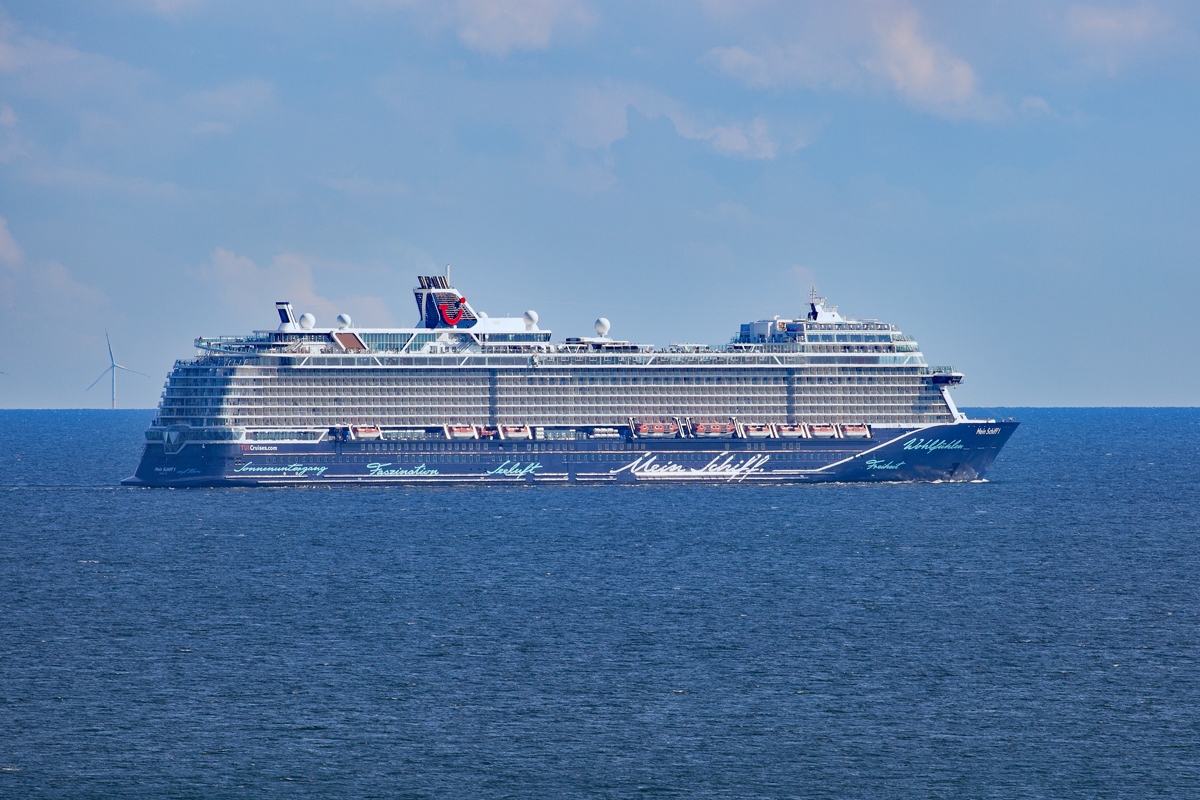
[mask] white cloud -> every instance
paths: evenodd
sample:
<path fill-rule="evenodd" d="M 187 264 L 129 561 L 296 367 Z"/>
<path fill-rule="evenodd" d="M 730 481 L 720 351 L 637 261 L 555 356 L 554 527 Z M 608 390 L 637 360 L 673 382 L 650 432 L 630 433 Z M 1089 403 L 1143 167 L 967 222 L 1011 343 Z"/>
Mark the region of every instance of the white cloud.
<path fill-rule="evenodd" d="M 273 100 L 274 88 L 270 82 L 257 78 L 243 80 L 222 88 L 198 92 L 188 96 L 186 100 L 191 106 L 206 113 L 225 116 L 238 116 L 259 110 L 266 104 Z"/>
<path fill-rule="evenodd" d="M 24 255 L 23 251 L 17 243 L 8 228 L 8 223 L 6 218 L 0 216 L 0 261 L 11 266 L 19 263 L 24 259 Z"/>
<path fill-rule="evenodd" d="M 890 79 L 896 92 L 914 106 L 948 117 L 967 117 L 994 119 L 1005 115 L 1005 107 L 997 100 L 987 100 L 980 95 L 974 70 L 966 61 L 951 54 L 942 47 L 928 42 L 919 31 L 919 17 L 915 11 L 907 10 L 893 18 L 877 17 L 874 24 L 879 44 L 877 57 L 867 62 L 868 67 Z"/>
<path fill-rule="evenodd" d="M 271 319 L 274 312 L 274 301 L 289 300 L 299 313 L 312 312 L 320 324 L 332 324 L 338 313 L 350 313 L 358 324 L 366 326 L 386 326 L 391 324 L 391 316 L 383 299 L 375 296 L 351 295 L 335 300 L 327 298 L 316 292 L 314 281 L 314 265 L 327 269 L 336 267 L 296 254 L 282 254 L 275 257 L 269 266 L 260 268 L 250 259 L 219 247 L 212 253 L 210 263 L 197 271 L 203 282 L 216 291 L 225 305 L 251 319 L 262 318 Z"/>
<path fill-rule="evenodd" d="M 455 28 L 461 42 L 473 50 L 495 56 L 504 56 L 515 50 L 544 50 L 550 47 L 554 39 L 562 34 L 586 30 L 595 24 L 597 18 L 578 0 L 454 0 L 448 3 L 437 0 L 357 0 L 364 5 L 385 5 L 411 8 L 435 27 L 449 26 Z"/>
<path fill-rule="evenodd" d="M 769 64 L 767 58 L 750 52 L 739 46 L 713 48 L 702 57 L 702 61 L 707 62 L 719 71 L 738 79 L 752 87 L 766 87 L 781 80 L 783 76 L 788 70 L 777 65 Z"/>
<path fill-rule="evenodd" d="M 132 0 L 135 4 L 145 8 L 161 16 L 169 18 L 176 18 L 184 13 L 199 8 L 205 0 Z"/>
<path fill-rule="evenodd" d="M 1078 5 L 1071 8 L 1066 15 L 1066 27 L 1069 35 L 1082 40 L 1106 44 L 1116 43 L 1141 42 L 1158 36 L 1170 30 L 1174 24 L 1171 18 L 1149 5 L 1143 5 L 1136 8 L 1116 8 Z"/>
<path fill-rule="evenodd" d="M 3 104 L 0 108 L 0 163 L 7 163 L 18 157 L 28 154 L 22 138 L 17 131 L 17 116 L 11 107 Z"/>
<path fill-rule="evenodd" d="M 587 28 L 596 20 L 577 0 L 458 0 L 457 8 L 460 25 L 459 32 L 460 40 L 469 47 L 485 53 L 502 56 L 513 50 L 536 50 L 547 49 L 555 32 L 572 28 Z"/>
<path fill-rule="evenodd" d="M 1117 8 L 1082 5 L 1073 6 L 1065 15 L 1064 26 L 1067 41 L 1081 51 L 1079 62 L 1084 68 L 1104 72 L 1113 75 L 1135 58 L 1159 51 L 1174 38 L 1180 35 L 1172 18 L 1149 5 L 1144 4 L 1134 8 Z"/>
<path fill-rule="evenodd" d="M 0 307 L 5 310 L 0 316 L 0 330 L 7 341 L 32 341 L 49 333 L 47 321 L 77 320 L 93 317 L 96 311 L 110 306 L 110 299 L 99 290 L 76 280 L 65 266 L 56 262 L 30 263 L 9 229 L 7 220 L 0 216 Z"/>
<path fill-rule="evenodd" d="M 716 152 L 723 155 L 755 159 L 771 159 L 776 157 L 779 146 L 772 140 L 766 119 L 756 118 L 748 122 L 732 121 L 718 122 L 701 119 L 679 102 L 652 89 L 640 86 L 617 85 L 583 90 L 576 93 L 572 112 L 567 112 L 567 136 L 578 145 L 589 148 L 604 148 L 627 135 L 628 109 L 633 108 L 649 118 L 664 117 L 671 121 L 678 135 L 686 139 L 704 141 Z"/>
<path fill-rule="evenodd" d="M 234 129 L 234 121 L 260 113 L 274 101 L 275 94 L 273 84 L 261 79 L 247 79 L 222 88 L 198 92 L 185 97 L 183 103 L 191 112 L 202 120 L 192 130 L 199 134 L 230 134 Z"/>
<path fill-rule="evenodd" d="M 973 66 L 923 35 L 919 13 L 907 4 L 885 0 L 870 1 L 836 6 L 788 6 L 794 18 L 782 30 L 793 30 L 790 43 L 771 43 L 771 36 L 761 33 L 766 26 L 760 24 L 754 45 L 734 45 L 711 48 L 700 61 L 752 87 L 790 86 L 857 90 L 881 82 L 912 106 L 948 118 L 998 119 L 1009 114 L 1002 100 L 983 96 Z"/>
<path fill-rule="evenodd" d="M 26 96 L 53 103 L 68 104 L 84 100 L 95 100 L 97 93 L 107 98 L 132 96 L 154 80 L 150 74 L 103 56 L 83 52 L 71 46 L 23 34 L 16 24 L 0 19 L 0 73 L 12 77 L 12 86 Z"/>
<path fill-rule="evenodd" d="M 22 156 L 28 163 L 21 176 L 34 182 L 94 190 L 112 190 L 145 194 L 173 194 L 181 191 L 177 185 L 140 176 L 112 174 L 114 169 L 101 166 L 110 154 L 134 156 L 119 160 L 118 171 L 132 163 L 146 163 L 151 156 L 175 156 L 195 143 L 198 137 L 233 133 L 242 122 L 273 111 L 275 91 L 271 83 L 255 77 L 191 94 L 168 95 L 160 77 L 117 61 L 27 33 L 25 29 L 0 17 L 0 96 L 22 99 L 22 126 L 10 105 L 0 105 L 0 163 L 9 163 Z M 55 115 L 54 125 L 28 124 L 26 118 L 45 123 L 48 114 Z"/>
<path fill-rule="evenodd" d="M 173 182 L 157 182 L 142 178 L 122 175 L 115 175 L 99 170 L 79 169 L 49 165 L 38 165 L 29 169 L 26 174 L 32 182 L 48 186 L 57 186 L 86 191 L 110 191 L 142 196 L 164 198 L 177 198 L 189 193 Z"/>
<path fill-rule="evenodd" d="M 860 86 L 862 82 L 860 63 L 868 49 L 834 23 L 830 23 L 836 30 L 824 37 L 813 36 L 811 40 L 792 42 L 785 45 L 763 44 L 755 51 L 737 45 L 713 48 L 701 57 L 701 62 L 754 88 L 784 85 L 800 86 L 814 89 L 827 86 L 841 89 Z"/>
<path fill-rule="evenodd" d="M 1058 117 L 1059 115 L 1051 108 L 1049 104 L 1044 98 L 1035 96 L 1030 96 L 1023 99 L 1020 105 L 1020 112 L 1030 116 L 1037 116 Z"/>

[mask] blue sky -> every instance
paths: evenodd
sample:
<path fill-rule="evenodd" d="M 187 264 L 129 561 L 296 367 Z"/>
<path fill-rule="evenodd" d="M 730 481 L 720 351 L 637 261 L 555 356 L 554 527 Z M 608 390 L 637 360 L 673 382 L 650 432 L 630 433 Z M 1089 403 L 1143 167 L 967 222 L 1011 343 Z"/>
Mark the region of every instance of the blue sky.
<path fill-rule="evenodd" d="M 107 364 L 106 328 L 120 362 L 152 376 L 120 375 L 118 405 L 152 408 L 173 359 L 191 355 L 193 338 L 275 326 L 273 301 L 287 298 L 325 323 L 345 310 L 361 325 L 414 324 L 414 275 L 451 265 L 453 280 L 476 307 L 495 315 L 534 309 L 557 337 L 588 334 L 596 316 L 608 316 L 619 339 L 721 343 L 751 318 L 798 314 L 811 284 L 849 315 L 891 321 L 920 341 L 930 363 L 959 366 L 968 377 L 955 396 L 961 405 L 1198 405 L 1200 198 L 1200 5 L 1178 2 L 924 2 L 895 0 L 603 3 L 586 0 L 371 0 L 253 3 L 218 0 L 0 1 L 0 337 L 0 407 L 106 407 L 104 387 L 83 391 Z"/>

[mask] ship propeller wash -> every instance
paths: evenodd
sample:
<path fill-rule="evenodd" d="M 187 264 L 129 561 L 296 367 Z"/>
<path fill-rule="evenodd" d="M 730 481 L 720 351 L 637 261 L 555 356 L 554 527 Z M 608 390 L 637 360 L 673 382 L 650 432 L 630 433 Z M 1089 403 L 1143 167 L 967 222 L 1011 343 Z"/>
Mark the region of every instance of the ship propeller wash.
<path fill-rule="evenodd" d="M 949 392 L 964 376 L 953 368 L 928 366 L 916 342 L 888 323 L 843 317 L 814 292 L 802 315 L 745 323 L 726 346 L 673 343 L 664 349 L 611 338 L 609 320 L 596 320 L 596 335 L 554 341 L 533 310 L 518 318 L 494 318 L 475 310 L 445 276 L 421 276 L 414 291 L 420 322 L 411 328 L 362 328 L 340 314 L 335 327 L 320 327 L 308 312 L 297 316 L 289 302 L 277 302 L 280 327 L 243 336 L 196 339 L 197 357 L 178 361 L 171 371 L 136 474 L 122 483 L 137 486 L 210 486 L 405 483 L 801 483 L 837 481 L 965 481 L 981 479 L 1018 424 L 1012 421 L 972 420 L 957 410 Z"/>

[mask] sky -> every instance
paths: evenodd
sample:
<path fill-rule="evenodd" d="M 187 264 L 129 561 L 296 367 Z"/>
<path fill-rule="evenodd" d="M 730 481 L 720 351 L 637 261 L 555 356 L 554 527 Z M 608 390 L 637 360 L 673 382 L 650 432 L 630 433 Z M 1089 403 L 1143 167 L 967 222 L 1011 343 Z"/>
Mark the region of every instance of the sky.
<path fill-rule="evenodd" d="M 1200 258 L 1200 4 L 1162 0 L 1103 2 L 860 0 L 686 0 L 646 3 L 575 0 L 238 0 L 0 0 L 0 338 L 0 408 L 108 407 L 107 380 L 85 389 L 108 365 L 106 331 L 118 362 L 147 375 L 118 375 L 118 407 L 154 408 L 173 360 L 194 355 L 193 339 L 276 327 L 274 301 L 287 299 L 325 324 L 344 311 L 360 326 L 413 325 L 415 276 L 445 270 L 475 308 L 496 316 L 534 309 L 556 339 L 590 334 L 596 317 L 611 319 L 613 337 L 642 342 L 727 342 L 743 321 L 801 314 L 811 286 L 848 316 L 889 321 L 919 341 L 930 364 L 955 366 L 967 375 L 954 397 L 960 406 L 1200 406 Z"/>

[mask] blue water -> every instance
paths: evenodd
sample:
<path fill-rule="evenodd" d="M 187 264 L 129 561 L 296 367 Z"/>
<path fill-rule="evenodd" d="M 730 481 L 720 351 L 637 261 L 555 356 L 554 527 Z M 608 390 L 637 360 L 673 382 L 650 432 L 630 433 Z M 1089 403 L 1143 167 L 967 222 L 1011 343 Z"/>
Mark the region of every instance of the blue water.
<path fill-rule="evenodd" d="M 132 490 L 116 485 L 134 469 L 147 412 L 0 412 L 0 797 L 492 797 L 1139 798 L 1200 796 L 1200 510 L 1200 410 L 996 410 L 1024 421 L 984 484 L 759 487 L 544 487 L 497 489 Z"/>

